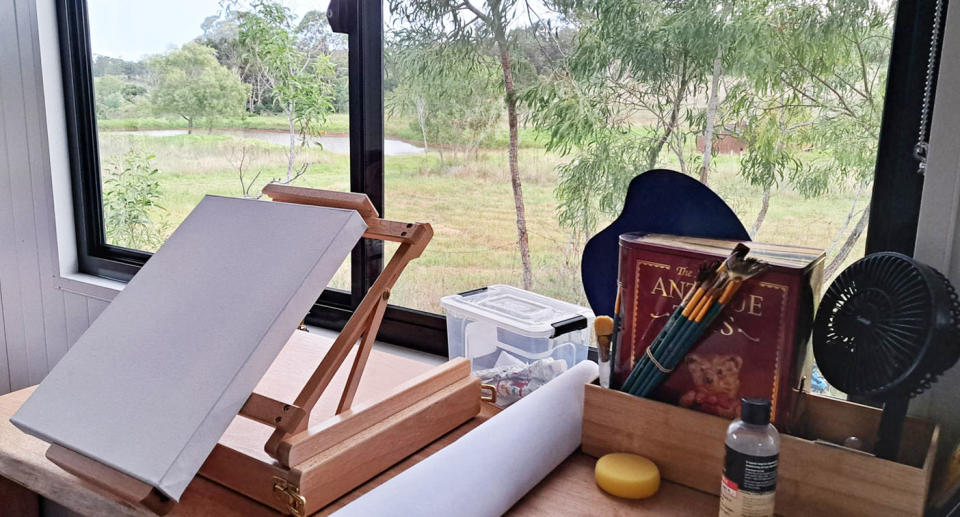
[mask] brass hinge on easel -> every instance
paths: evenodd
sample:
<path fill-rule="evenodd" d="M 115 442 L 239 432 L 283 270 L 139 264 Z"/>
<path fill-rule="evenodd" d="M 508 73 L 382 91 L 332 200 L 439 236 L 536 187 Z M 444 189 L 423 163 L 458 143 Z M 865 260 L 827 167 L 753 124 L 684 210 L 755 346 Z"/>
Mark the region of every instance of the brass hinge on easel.
<path fill-rule="evenodd" d="M 304 496 L 300 494 L 298 487 L 287 480 L 279 477 L 273 477 L 273 491 L 274 497 L 286 505 L 289 513 L 295 517 L 305 517 L 305 510 L 306 500 Z"/>

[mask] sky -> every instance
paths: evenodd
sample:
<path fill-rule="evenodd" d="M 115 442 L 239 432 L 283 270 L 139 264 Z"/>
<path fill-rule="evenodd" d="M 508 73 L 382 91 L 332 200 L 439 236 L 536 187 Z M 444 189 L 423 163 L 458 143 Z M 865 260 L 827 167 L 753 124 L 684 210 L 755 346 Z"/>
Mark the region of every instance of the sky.
<path fill-rule="evenodd" d="M 201 24 L 206 17 L 220 13 L 220 0 L 88 0 L 92 52 L 96 55 L 104 55 L 131 60 L 137 60 L 145 56 L 164 52 L 190 41 L 201 34 Z M 298 17 L 313 9 L 325 11 L 330 0 L 284 0 L 283 4 L 291 9 Z"/>
<path fill-rule="evenodd" d="M 87 0 L 93 55 L 103 55 L 131 60 L 138 60 L 146 56 L 165 52 L 189 42 L 201 34 L 201 25 L 207 17 L 221 13 L 221 0 Z M 290 8 L 298 18 L 311 10 L 320 10 L 325 12 L 330 0 L 281 0 L 282 4 Z M 527 25 L 529 17 L 523 6 L 530 5 L 533 12 L 543 12 L 542 0 L 529 0 L 520 4 L 521 10 L 512 25 Z M 248 5 L 248 0 L 238 0 L 240 8 L 245 9 Z"/>

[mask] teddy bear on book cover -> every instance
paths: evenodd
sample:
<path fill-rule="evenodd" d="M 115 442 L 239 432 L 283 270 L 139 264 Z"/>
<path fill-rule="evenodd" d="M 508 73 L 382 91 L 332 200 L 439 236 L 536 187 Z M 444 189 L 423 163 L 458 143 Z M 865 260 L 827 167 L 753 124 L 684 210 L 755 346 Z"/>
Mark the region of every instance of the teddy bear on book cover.
<path fill-rule="evenodd" d="M 679 402 L 680 406 L 699 410 L 732 419 L 740 416 L 740 371 L 744 361 L 739 355 L 719 355 L 703 356 L 694 353 L 685 357 L 685 365 L 689 370 L 694 387 L 680 398 Z"/>

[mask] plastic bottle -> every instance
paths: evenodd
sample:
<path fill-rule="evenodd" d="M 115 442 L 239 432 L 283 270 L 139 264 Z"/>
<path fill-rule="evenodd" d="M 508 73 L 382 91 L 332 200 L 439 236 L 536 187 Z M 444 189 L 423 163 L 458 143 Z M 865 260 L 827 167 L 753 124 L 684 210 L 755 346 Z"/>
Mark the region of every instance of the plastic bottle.
<path fill-rule="evenodd" d="M 735 420 L 728 428 L 725 442 L 726 452 L 721 487 L 720 508 L 719 517 L 765 517 L 774 515 L 774 500 L 777 478 L 777 471 L 780 441 L 779 433 L 770 422 L 771 403 L 768 399 L 745 398 L 741 400 L 741 419 Z"/>

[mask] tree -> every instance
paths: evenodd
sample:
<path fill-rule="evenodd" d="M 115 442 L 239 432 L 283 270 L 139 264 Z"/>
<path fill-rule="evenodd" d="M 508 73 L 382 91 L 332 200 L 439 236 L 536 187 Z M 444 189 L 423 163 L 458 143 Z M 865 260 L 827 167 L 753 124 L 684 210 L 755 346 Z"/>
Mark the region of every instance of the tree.
<path fill-rule="evenodd" d="M 130 149 L 128 152 L 105 163 L 103 203 L 104 209 L 104 223 L 109 243 L 130 248 L 152 250 L 157 248 L 164 240 L 165 224 L 155 219 L 155 212 L 166 210 L 158 204 L 162 196 L 159 178 L 160 173 L 152 163 L 154 156 L 136 149 Z"/>
<path fill-rule="evenodd" d="M 767 42 L 763 39 L 765 19 L 751 9 L 751 3 L 742 1 L 703 0 L 691 2 L 696 8 L 687 8 L 685 14 L 701 21 L 692 21 L 693 27 L 703 32 L 703 39 L 712 43 L 708 50 L 714 53 L 709 73 L 709 81 L 705 86 L 707 90 L 707 106 L 703 113 L 702 135 L 704 148 L 699 169 L 699 178 L 702 183 L 708 184 L 710 170 L 713 154 L 713 142 L 722 112 L 721 107 L 721 91 L 730 89 L 724 84 L 725 74 L 732 73 L 739 77 L 750 72 L 756 67 L 757 55 L 762 53 Z M 769 190 L 765 190 L 765 201 L 769 196 Z M 737 120 L 736 125 L 742 125 L 742 121 Z"/>
<path fill-rule="evenodd" d="M 101 119 L 115 117 L 123 111 L 137 103 L 147 91 L 143 86 L 126 82 L 118 76 L 112 75 L 106 75 L 94 78 L 95 108 L 97 117 Z"/>
<path fill-rule="evenodd" d="M 665 148 L 676 156 L 682 172 L 687 172 L 697 159 L 688 155 L 687 139 L 695 133 L 702 117 L 692 105 L 692 97 L 705 89 L 721 43 L 713 36 L 728 15 L 716 1 L 699 0 L 664 2 L 657 0 L 598 0 L 589 2 L 574 1 L 563 9 L 582 24 L 575 47 L 550 80 L 530 89 L 523 98 L 531 110 L 531 121 L 548 135 L 547 148 L 573 158 L 558 168 L 559 182 L 556 193 L 559 202 L 558 215 L 562 224 L 583 235 L 591 233 L 602 215 L 620 211 L 627 184 L 639 172 L 656 167 Z M 637 120 L 650 120 L 649 125 L 638 127 Z"/>
<path fill-rule="evenodd" d="M 726 100 L 731 117 L 739 121 L 733 133 L 746 143 L 746 152 L 741 156 L 739 174 L 751 184 L 762 188 L 761 206 L 749 230 L 750 238 L 755 238 L 767 215 L 773 188 L 786 182 L 790 183 L 805 196 L 815 195 L 820 189 L 802 181 L 804 165 L 798 156 L 805 147 L 802 130 L 810 124 L 805 108 L 792 105 L 783 92 L 778 91 L 763 95 L 741 83 L 734 86 L 728 93 Z"/>
<path fill-rule="evenodd" d="M 239 42 L 239 29 L 241 12 L 234 9 L 232 3 L 222 2 L 224 10 L 220 14 L 207 17 L 201 25 L 202 35 L 195 40 L 201 44 L 215 49 L 218 61 L 226 67 L 237 72 L 245 83 L 249 85 L 251 89 L 247 102 L 247 112 L 252 113 L 259 113 L 272 107 L 272 101 L 269 96 L 270 88 L 252 64 L 245 58 L 244 49 Z"/>
<path fill-rule="evenodd" d="M 391 12 L 398 14 L 408 27 L 400 30 L 407 40 L 418 41 L 431 40 L 442 45 L 456 43 L 456 48 L 463 51 L 462 59 L 476 59 L 485 55 L 490 47 L 499 62 L 503 85 L 503 100 L 507 116 L 509 139 L 508 158 L 516 216 L 518 243 L 521 258 L 523 287 L 527 289 L 532 288 L 533 281 L 529 242 L 518 156 L 519 142 L 518 92 L 514 76 L 515 62 L 509 28 L 518 15 L 518 0 L 484 0 L 477 5 L 468 0 L 390 0 L 389 5 Z"/>
<path fill-rule="evenodd" d="M 860 207 L 863 192 L 868 191 L 874 173 L 891 40 L 893 4 L 869 0 L 838 0 L 816 3 L 799 0 L 768 0 L 754 4 L 753 16 L 765 22 L 768 52 L 758 56 L 759 65 L 745 77 L 752 97 L 770 105 L 768 112 L 780 112 L 787 121 L 781 134 L 797 142 L 784 148 L 797 163 L 788 179 L 805 196 L 816 196 L 832 188 L 855 188 L 856 194 L 843 226 L 828 251 L 832 257 L 825 270 L 825 277 L 830 278 L 839 270 L 865 230 L 869 215 L 869 202 Z M 816 156 L 801 160 L 795 157 L 802 149 L 816 149 Z M 765 160 L 756 156 L 765 152 L 748 148 L 747 160 Z"/>
<path fill-rule="evenodd" d="M 297 37 L 297 30 L 292 13 L 277 2 L 270 0 L 258 0 L 251 4 L 251 11 L 240 13 L 239 42 L 244 51 L 244 59 L 270 89 L 275 104 L 288 118 L 289 146 L 286 182 L 295 180 L 294 165 L 297 154 L 296 138 L 299 133 L 303 146 L 309 135 L 322 133 L 327 114 L 333 111 L 333 101 L 335 73 L 329 57 L 314 46 L 301 44 Z M 308 43 L 315 41 L 309 38 Z"/>
<path fill-rule="evenodd" d="M 326 18 L 326 13 L 322 11 L 312 10 L 304 14 L 296 28 L 298 47 L 308 55 L 328 55 L 336 77 L 333 82 L 333 107 L 335 113 L 346 113 L 349 109 L 349 83 L 348 42 L 347 35 L 333 32 Z"/>
<path fill-rule="evenodd" d="M 396 45 L 396 51 L 389 53 L 387 70 L 396 85 L 386 96 L 387 109 L 392 112 L 413 115 L 415 122 L 411 123 L 421 134 L 426 156 L 430 142 L 441 143 L 437 148 L 442 166 L 444 162 L 444 146 L 453 149 L 455 161 L 459 152 L 466 154 L 477 151 L 482 142 L 489 137 L 504 111 L 496 105 L 501 93 L 498 65 L 492 58 L 484 57 L 473 61 L 460 59 L 461 52 L 452 52 L 442 47 L 426 45 Z"/>
<path fill-rule="evenodd" d="M 866 228 L 869 205 L 862 207 L 862 195 L 872 181 L 889 56 L 892 4 L 875 0 L 755 0 L 750 2 L 621 0 L 573 1 L 570 10 L 577 10 L 582 25 L 575 48 L 552 79 L 525 94 L 533 122 L 550 135 L 548 147 L 573 158 L 558 168 L 560 182 L 557 188 L 560 223 L 583 232 L 592 231 L 601 215 L 618 213 L 627 182 L 639 171 L 638 163 L 653 168 L 665 146 L 675 154 L 682 172 L 692 172 L 684 152 L 686 136 L 702 131 L 707 141 L 700 166 L 702 180 L 706 182 L 713 134 L 723 118 L 733 121 L 730 128 L 748 144 L 738 172 L 745 180 L 764 189 L 761 207 L 752 227 L 754 234 L 764 222 L 773 189 L 786 183 L 805 196 L 817 196 L 831 189 L 857 189 L 843 228 L 831 248 L 828 277 L 840 267 Z M 690 107 L 692 96 L 705 91 L 708 99 L 706 112 Z M 637 121 L 652 117 L 651 127 L 638 127 Z"/>
<path fill-rule="evenodd" d="M 152 92 L 152 102 L 158 112 L 178 115 L 187 121 L 188 133 L 192 133 L 196 123 L 203 120 L 211 130 L 215 119 L 241 114 L 248 94 L 248 86 L 243 83 L 238 75 L 220 64 L 214 54 L 214 49 L 194 43 L 188 43 L 181 48 L 150 59 L 148 63 L 156 85 Z"/>
<path fill-rule="evenodd" d="M 109 75 L 120 76 L 128 81 L 141 80 L 149 73 L 145 62 L 141 61 L 134 62 L 108 56 L 100 55 L 93 60 L 92 67 L 92 72 L 94 77 L 100 77 Z"/>
<path fill-rule="evenodd" d="M 123 94 L 123 89 L 125 84 L 119 77 L 112 75 L 106 75 L 94 78 L 95 105 L 96 115 L 98 119 L 110 118 L 116 115 L 119 111 L 125 100 Z"/>

